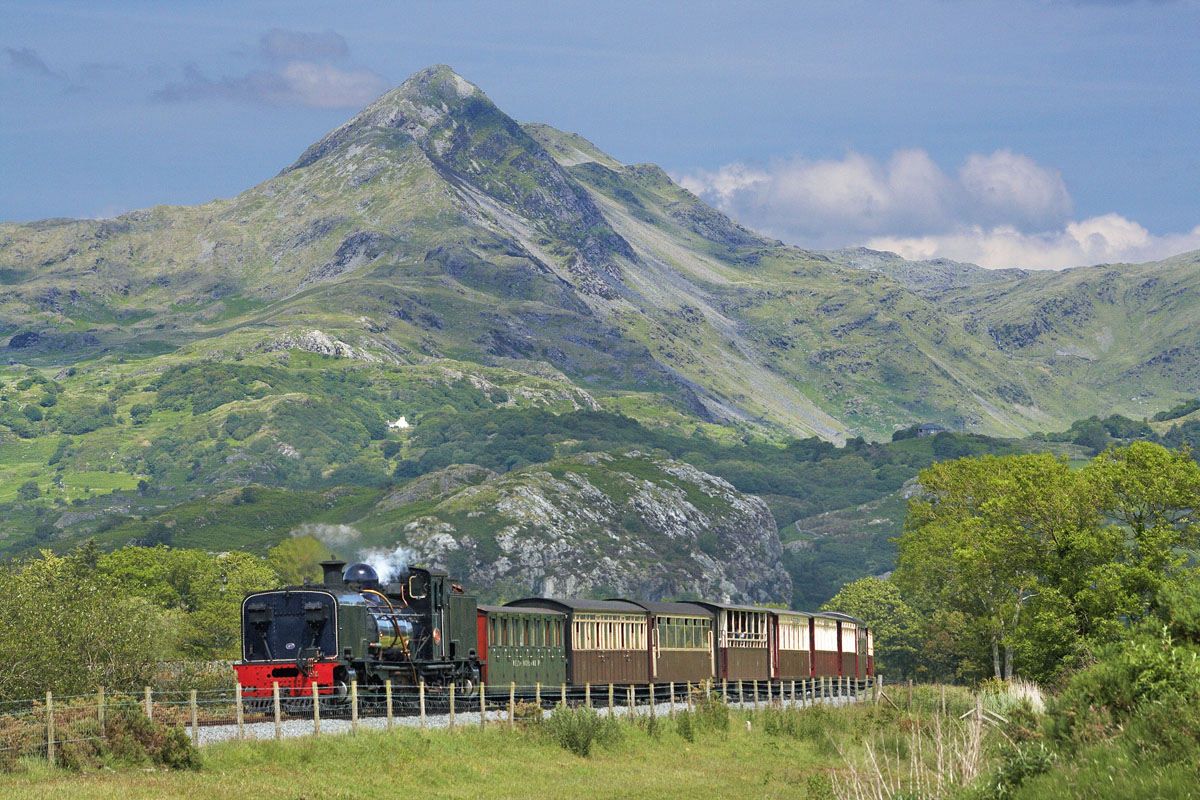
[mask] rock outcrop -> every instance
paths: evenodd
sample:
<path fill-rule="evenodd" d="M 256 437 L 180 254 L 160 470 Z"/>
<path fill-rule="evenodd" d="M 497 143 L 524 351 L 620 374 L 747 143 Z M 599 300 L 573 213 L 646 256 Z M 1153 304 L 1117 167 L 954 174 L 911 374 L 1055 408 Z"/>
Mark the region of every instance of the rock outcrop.
<path fill-rule="evenodd" d="M 762 499 L 738 492 L 731 484 L 685 463 L 633 451 L 619 455 L 584 454 L 521 470 L 453 492 L 431 510 L 401 524 L 405 544 L 424 562 L 443 568 L 481 590 L 484 599 L 501 600 L 523 595 L 661 598 L 693 597 L 738 602 L 777 602 L 790 600 L 792 583 L 781 563 L 782 550 L 773 517 Z"/>

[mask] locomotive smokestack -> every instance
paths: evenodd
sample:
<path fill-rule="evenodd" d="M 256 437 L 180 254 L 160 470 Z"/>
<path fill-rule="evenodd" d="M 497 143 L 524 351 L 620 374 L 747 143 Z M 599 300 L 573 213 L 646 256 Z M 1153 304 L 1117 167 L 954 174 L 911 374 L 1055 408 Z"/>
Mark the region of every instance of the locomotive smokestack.
<path fill-rule="evenodd" d="M 339 585 L 343 583 L 342 577 L 346 562 L 332 557 L 328 560 L 319 563 L 323 571 L 323 583 L 328 586 L 331 585 Z"/>

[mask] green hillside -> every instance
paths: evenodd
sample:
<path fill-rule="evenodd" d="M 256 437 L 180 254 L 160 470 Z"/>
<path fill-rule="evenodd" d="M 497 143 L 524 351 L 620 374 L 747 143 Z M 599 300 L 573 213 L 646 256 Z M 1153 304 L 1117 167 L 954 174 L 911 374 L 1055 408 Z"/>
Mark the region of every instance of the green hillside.
<path fill-rule="evenodd" d="M 353 525 L 374 547 L 404 543 L 409 526 L 432 517 L 450 539 L 478 544 L 517 523 L 490 507 L 507 493 L 538 493 L 579 457 L 644 458 L 642 478 L 672 494 L 663 521 L 626 508 L 614 474 L 588 482 L 611 511 L 594 524 L 614 534 L 613 552 L 637 538 L 652 549 L 617 560 L 630 569 L 650 557 L 676 565 L 662 591 L 697 588 L 690 564 L 700 557 L 733 558 L 738 549 L 728 540 L 678 563 L 666 518 L 701 508 L 663 475 L 694 468 L 731 486 L 687 530 L 702 539 L 735 509 L 764 498 L 784 537 L 760 530 L 755 556 L 789 564 L 792 589 L 779 579 L 771 592 L 814 603 L 843 574 L 888 568 L 887 524 L 838 530 L 822 540 L 815 516 L 882 503 L 892 526 L 900 504 L 890 500 L 920 468 L 960 446 L 996 451 L 1019 446 L 998 438 L 1067 429 L 1076 418 L 1119 412 L 1140 419 L 1200 393 L 1194 326 L 1200 254 L 1154 264 L 1088 267 L 1060 273 L 992 272 L 953 262 L 916 263 L 869 251 L 809 252 L 759 236 L 705 205 L 652 164 L 620 164 L 581 136 L 508 118 L 481 90 L 445 66 L 419 72 L 308 149 L 277 176 L 235 197 L 194 207 L 157 207 L 106 220 L 58 220 L 0 225 L 0 498 L 0 552 L 69 547 L 93 535 L 109 547 L 135 540 L 260 551 L 304 524 Z M 463 464 L 481 468 L 445 498 L 398 505 L 386 499 L 415 478 L 455 475 Z M 954 444 L 890 440 L 894 431 L 931 421 L 964 434 Z M 508 578 L 485 574 L 483 556 L 461 566 L 497 588 Z M 418 547 L 420 557 L 450 559 L 428 541 Z M 568 548 L 601 548 L 584 536 Z"/>

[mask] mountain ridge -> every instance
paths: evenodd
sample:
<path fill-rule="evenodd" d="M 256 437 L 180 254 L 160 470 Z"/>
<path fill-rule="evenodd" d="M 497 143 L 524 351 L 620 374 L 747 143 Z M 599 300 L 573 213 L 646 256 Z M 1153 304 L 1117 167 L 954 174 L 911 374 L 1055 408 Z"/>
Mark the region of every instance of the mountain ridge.
<path fill-rule="evenodd" d="M 1050 277 L 1019 271 L 993 272 L 954 262 L 912 262 L 862 249 L 811 253 L 758 235 L 701 202 L 653 165 L 623 165 L 580 136 L 510 119 L 476 86 L 444 65 L 424 69 L 313 144 L 279 175 L 230 199 L 193 207 L 161 206 L 103 220 L 0 224 L 0 335 L 7 335 L 9 360 L 86 358 L 144 348 L 160 353 L 207 341 L 220 352 L 222 337 L 296 326 L 302 319 L 356 351 L 410 363 L 453 356 L 488 364 L 500 358 L 545 360 L 586 386 L 620 392 L 654 387 L 701 419 L 839 440 L 854 435 L 883 436 L 914 421 L 936 421 L 956 429 L 1019 435 L 1073 418 L 1079 409 L 1138 411 L 1131 387 L 1142 381 L 1157 404 L 1195 392 L 1195 377 L 1178 363 L 1196 348 L 1184 324 L 1170 324 L 1170 341 L 1134 332 L 1111 297 L 1115 278 L 1087 281 L 1076 269 Z M 1197 295 L 1196 266 L 1182 255 L 1168 267 L 1145 265 L 1115 269 L 1117 274 L 1141 273 L 1187 298 Z M 1114 379 L 1091 368 L 1108 360 L 1118 366 Z M 1172 268 L 1187 272 L 1180 281 L 1157 274 Z"/>

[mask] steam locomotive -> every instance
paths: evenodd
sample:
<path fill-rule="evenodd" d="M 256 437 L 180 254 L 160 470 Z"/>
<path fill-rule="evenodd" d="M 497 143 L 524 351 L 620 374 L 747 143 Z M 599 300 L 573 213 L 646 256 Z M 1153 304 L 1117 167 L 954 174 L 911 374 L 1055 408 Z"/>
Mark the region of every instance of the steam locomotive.
<path fill-rule="evenodd" d="M 821 676 L 866 680 L 874 675 L 873 633 L 860 619 L 834 612 L 812 613 L 710 602 L 664 602 L 525 597 L 503 606 L 480 606 L 443 572 L 412 566 L 385 584 L 370 565 L 331 560 L 322 563 L 324 583 L 252 593 L 242 601 L 242 659 L 234 667 L 250 705 L 270 703 L 277 682 L 284 702 L 311 697 L 313 687 L 331 703 L 347 695 L 352 681 L 368 699 L 381 697 L 386 681 L 399 688 L 423 683 L 430 692 L 447 691 L 452 684 L 460 696 L 474 693 L 481 682 L 575 686 L 716 680 L 794 681 Z"/>
<path fill-rule="evenodd" d="M 378 693 L 388 680 L 398 686 L 425 684 L 435 690 L 454 684 L 469 695 L 481 679 L 481 665 L 476 646 L 476 601 L 442 572 L 411 566 L 394 581 L 383 585 L 372 566 L 331 560 L 321 563 L 324 583 L 251 593 L 242 602 L 242 660 L 234 665 L 238 680 L 248 700 L 271 698 L 277 682 L 284 698 L 310 696 L 315 682 L 321 695 L 346 696 L 352 680 L 369 693 Z"/>

